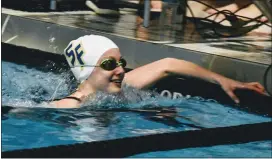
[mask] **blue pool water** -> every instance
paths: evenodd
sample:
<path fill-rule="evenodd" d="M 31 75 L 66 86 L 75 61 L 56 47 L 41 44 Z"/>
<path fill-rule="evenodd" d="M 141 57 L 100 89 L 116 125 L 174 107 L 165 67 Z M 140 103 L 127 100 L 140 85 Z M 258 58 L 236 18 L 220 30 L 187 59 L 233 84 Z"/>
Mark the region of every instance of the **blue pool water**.
<path fill-rule="evenodd" d="M 199 129 L 199 127 L 211 128 L 216 127 L 230 126 L 271 121 L 271 118 L 251 114 L 225 106 L 213 101 L 205 100 L 201 98 L 184 98 L 173 100 L 162 97 L 154 92 L 136 90 L 132 88 L 124 88 L 125 95 L 128 100 L 126 102 L 121 98 L 111 95 L 100 93 L 95 101 L 91 101 L 86 104 L 80 109 L 56 109 L 50 108 L 44 103 L 40 101 L 49 101 L 55 98 L 63 97 L 73 90 L 70 79 L 65 72 L 61 73 L 54 73 L 23 65 L 2 61 L 2 105 L 9 105 L 17 108 L 2 116 L 2 151 L 50 146 L 103 140 L 167 132 L 182 131 Z M 271 141 L 262 141 L 243 144 L 231 145 L 225 145 L 201 148 L 192 148 L 162 152 L 155 152 L 143 154 L 139 154 L 131 157 L 271 157 Z M 144 108 L 158 106 L 169 108 L 175 108 L 180 116 L 175 118 L 176 122 L 155 121 L 148 115 L 130 112 L 106 112 L 94 111 L 101 108 L 106 109 L 125 107 L 126 108 Z"/>

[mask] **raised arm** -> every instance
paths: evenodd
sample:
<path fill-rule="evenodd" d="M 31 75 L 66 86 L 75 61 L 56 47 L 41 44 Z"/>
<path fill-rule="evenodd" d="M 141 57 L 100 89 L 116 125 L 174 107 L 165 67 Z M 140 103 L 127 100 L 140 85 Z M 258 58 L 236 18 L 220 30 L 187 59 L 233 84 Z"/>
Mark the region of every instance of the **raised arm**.
<path fill-rule="evenodd" d="M 151 86 L 161 79 L 165 77 L 173 75 L 177 75 L 190 76 L 198 78 L 203 79 L 210 82 L 220 84 L 223 90 L 237 103 L 239 103 L 239 100 L 233 92 L 236 89 L 248 89 L 253 90 L 262 94 L 264 93 L 264 89 L 262 85 L 256 82 L 248 83 L 244 83 L 240 82 L 230 79 L 218 74 L 205 69 L 193 63 L 186 61 L 173 58 L 165 58 L 154 62 L 137 68 L 132 71 L 128 72 L 125 76 L 124 82 L 134 87 L 141 89 L 147 88 Z"/>

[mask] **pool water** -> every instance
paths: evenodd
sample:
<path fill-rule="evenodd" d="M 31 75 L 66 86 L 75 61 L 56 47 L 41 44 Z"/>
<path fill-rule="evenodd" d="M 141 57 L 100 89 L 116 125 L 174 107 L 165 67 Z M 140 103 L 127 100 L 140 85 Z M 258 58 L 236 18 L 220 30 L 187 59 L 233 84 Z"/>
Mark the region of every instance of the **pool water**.
<path fill-rule="evenodd" d="M 220 104 L 212 100 L 205 100 L 199 97 L 183 98 L 173 100 L 161 96 L 155 92 L 138 90 L 128 87 L 123 88 L 125 98 L 100 92 L 97 99 L 86 103 L 82 108 L 76 109 L 57 109 L 51 108 L 41 101 L 50 101 L 56 98 L 64 97 L 74 90 L 75 85 L 67 72 L 57 73 L 42 70 L 37 68 L 5 61 L 2 61 L 2 105 L 7 105 L 15 107 L 9 113 L 2 115 L 2 151 L 33 148 L 58 145 L 96 141 L 126 137 L 169 132 L 193 130 L 203 128 L 210 128 L 264 122 L 271 121 L 271 118 L 248 113 L 226 106 Z M 243 144 L 229 145 L 224 145 L 200 148 L 192 148 L 162 152 L 155 152 L 135 155 L 130 157 L 271 157 L 271 141 L 261 141 Z M 106 111 L 117 108 L 140 108 L 144 109 L 162 107 L 174 109 L 178 112 L 179 117 L 175 116 L 170 120 L 161 120 L 154 114 L 130 112 Z"/>

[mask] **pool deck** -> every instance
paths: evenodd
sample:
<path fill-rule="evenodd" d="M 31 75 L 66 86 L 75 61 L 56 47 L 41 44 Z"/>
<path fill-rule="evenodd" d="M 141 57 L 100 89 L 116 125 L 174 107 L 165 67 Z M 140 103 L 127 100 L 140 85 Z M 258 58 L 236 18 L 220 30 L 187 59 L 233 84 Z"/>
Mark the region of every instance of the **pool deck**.
<path fill-rule="evenodd" d="M 18 45 L 49 52 L 56 53 L 62 53 L 63 50 L 70 41 L 82 35 L 91 34 L 98 34 L 106 36 L 110 38 L 119 45 L 121 52 L 128 60 L 130 68 L 134 68 L 147 63 L 166 57 L 172 57 L 179 58 L 194 62 L 201 66 L 213 71 L 238 80 L 245 81 L 256 81 L 263 82 L 263 76 L 266 69 L 272 62 L 272 52 L 271 35 L 253 34 L 237 38 L 203 39 L 198 32 L 194 29 L 193 24 L 187 22 L 185 26 L 180 26 L 175 29 L 169 28 L 159 28 L 156 21 L 152 21 L 149 28 L 142 27 L 143 19 L 135 14 L 134 10 L 122 10 L 120 17 L 101 17 L 90 11 L 56 12 L 47 13 L 25 12 L 2 8 L 2 42 Z M 268 87 L 272 88 L 271 81 Z"/>

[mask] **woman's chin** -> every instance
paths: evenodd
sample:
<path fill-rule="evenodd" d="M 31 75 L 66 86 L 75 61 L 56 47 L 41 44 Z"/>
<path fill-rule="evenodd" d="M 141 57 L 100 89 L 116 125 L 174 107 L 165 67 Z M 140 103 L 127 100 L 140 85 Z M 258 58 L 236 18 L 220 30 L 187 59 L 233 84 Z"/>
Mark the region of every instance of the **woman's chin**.
<path fill-rule="evenodd" d="M 112 93 L 117 93 L 121 92 L 121 86 L 113 84 L 111 87 L 110 86 L 107 92 Z"/>

